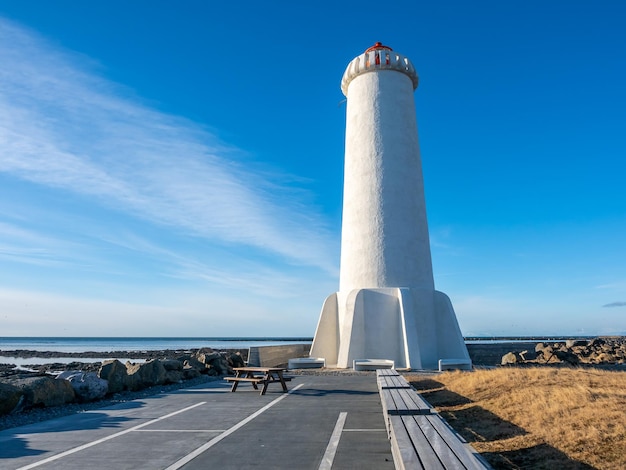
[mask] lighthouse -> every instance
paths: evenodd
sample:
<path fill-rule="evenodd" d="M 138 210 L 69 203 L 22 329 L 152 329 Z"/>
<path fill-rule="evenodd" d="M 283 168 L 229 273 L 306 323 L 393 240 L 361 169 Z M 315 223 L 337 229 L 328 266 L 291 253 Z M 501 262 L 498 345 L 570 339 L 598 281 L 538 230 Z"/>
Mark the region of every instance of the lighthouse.
<path fill-rule="evenodd" d="M 324 358 L 327 365 L 342 368 L 352 367 L 355 360 L 392 360 L 396 368 L 431 369 L 438 368 L 440 360 L 470 365 L 469 356 L 451 302 L 445 294 L 435 290 L 433 276 L 414 99 L 414 92 L 418 85 L 418 76 L 410 59 L 377 42 L 349 63 L 341 81 L 341 89 L 347 100 L 345 146 L 345 166 L 339 290 L 327 297 L 323 305 L 311 350 L 311 356 Z"/>

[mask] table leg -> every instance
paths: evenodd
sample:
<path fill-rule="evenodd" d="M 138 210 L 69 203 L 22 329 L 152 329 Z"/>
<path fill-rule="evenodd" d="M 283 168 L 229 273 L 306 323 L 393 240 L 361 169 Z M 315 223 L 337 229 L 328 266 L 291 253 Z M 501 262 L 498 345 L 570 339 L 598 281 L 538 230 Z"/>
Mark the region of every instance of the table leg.
<path fill-rule="evenodd" d="M 233 384 L 231 388 L 231 392 L 235 392 L 238 386 L 239 381 L 233 381 Z M 240 377 L 241 375 L 239 371 L 237 371 L 236 374 L 236 378 Z"/>
<path fill-rule="evenodd" d="M 284 379 L 282 371 L 277 371 L 277 374 L 280 382 L 282 386 L 284 392 L 287 392 L 288 390 L 286 383 Z"/>
<path fill-rule="evenodd" d="M 254 378 L 254 373 L 252 372 L 248 372 L 247 377 L 248 378 Z M 252 382 L 253 388 L 256 390 L 258 390 L 258 387 L 256 382 Z"/>
<path fill-rule="evenodd" d="M 270 381 L 271 381 L 271 374 L 269 373 L 264 376 L 263 387 L 261 393 L 261 395 L 265 395 L 266 392 Z"/>

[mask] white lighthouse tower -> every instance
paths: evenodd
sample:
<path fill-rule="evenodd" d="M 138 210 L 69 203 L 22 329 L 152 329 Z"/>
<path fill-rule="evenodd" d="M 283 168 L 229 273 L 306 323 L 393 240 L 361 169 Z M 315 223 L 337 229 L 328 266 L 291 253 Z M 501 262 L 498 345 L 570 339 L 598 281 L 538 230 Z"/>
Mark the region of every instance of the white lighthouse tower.
<path fill-rule="evenodd" d="M 449 298 L 434 288 L 420 155 L 413 93 L 418 84 L 418 75 L 409 59 L 379 42 L 349 63 L 342 79 L 341 88 L 347 100 L 344 191 L 339 291 L 330 295 L 324 303 L 311 351 L 312 356 L 326 358 L 326 364 L 340 368 L 352 367 L 354 359 L 393 359 L 395 366 L 416 369 L 435 369 L 440 359 L 454 359 L 469 362 L 469 356 Z"/>

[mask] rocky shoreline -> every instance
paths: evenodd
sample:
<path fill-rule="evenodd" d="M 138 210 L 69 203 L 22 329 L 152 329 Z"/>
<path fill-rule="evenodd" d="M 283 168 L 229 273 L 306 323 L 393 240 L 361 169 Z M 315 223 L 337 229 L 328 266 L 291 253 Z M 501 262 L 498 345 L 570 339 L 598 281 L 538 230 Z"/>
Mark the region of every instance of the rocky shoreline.
<path fill-rule="evenodd" d="M 136 351 L 121 351 L 106 353 L 111 359 L 100 362 L 87 362 L 77 361 L 69 363 L 33 364 L 17 368 L 12 364 L 0 364 L 0 429 L 7 428 L 79 411 L 96 408 L 141 397 L 209 381 L 233 373 L 233 368 L 243 366 L 247 357 L 247 351 L 214 351 L 208 347 L 196 350 Z M 73 357 L 86 359 L 92 357 L 103 358 L 104 354 L 88 352 L 71 354 L 54 352 L 28 351 L 0 351 L 0 355 L 7 357 L 36 358 Z M 130 360 L 123 364 L 116 357 L 133 358 L 136 362 Z"/>

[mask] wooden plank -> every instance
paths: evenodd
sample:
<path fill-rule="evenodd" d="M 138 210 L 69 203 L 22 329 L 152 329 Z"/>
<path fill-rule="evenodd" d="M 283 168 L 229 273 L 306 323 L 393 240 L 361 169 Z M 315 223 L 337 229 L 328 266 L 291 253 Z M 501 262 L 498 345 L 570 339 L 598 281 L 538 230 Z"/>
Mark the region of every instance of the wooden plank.
<path fill-rule="evenodd" d="M 418 425 L 419 416 L 402 416 L 400 420 L 407 432 L 415 449 L 419 459 L 424 467 L 430 470 L 447 470 L 448 468 L 443 463 L 431 440 L 432 436 L 426 435 L 422 427 Z M 453 466 L 450 470 L 456 470 Z"/>
<path fill-rule="evenodd" d="M 395 407 L 388 407 L 388 413 L 392 415 L 402 415 L 425 414 L 434 412 L 434 409 L 426 402 L 412 389 L 388 389 L 393 400 Z"/>
<path fill-rule="evenodd" d="M 380 376 L 377 380 L 380 387 L 385 388 L 405 388 L 410 389 L 411 387 L 409 383 L 403 378 L 398 376 Z"/>
<path fill-rule="evenodd" d="M 412 389 L 410 390 L 403 391 L 403 397 L 405 401 L 409 401 L 413 403 L 416 408 L 423 410 L 430 410 L 431 412 L 435 412 L 433 407 L 417 392 Z"/>
<path fill-rule="evenodd" d="M 463 469 L 474 470 L 483 470 L 486 468 L 476 453 L 475 454 L 453 429 L 438 415 L 419 417 L 426 421 L 432 426 L 445 442 L 450 452 L 454 453 L 457 459 L 463 463 Z"/>
<path fill-rule="evenodd" d="M 396 416 L 390 416 L 389 419 L 391 431 L 391 439 L 392 453 L 396 470 L 431 470 L 423 466 L 414 447 L 411 439 L 400 417 Z"/>
<path fill-rule="evenodd" d="M 265 379 L 261 377 L 257 378 L 239 377 L 227 377 L 223 378 L 227 381 L 234 382 L 256 382 L 256 383 L 265 381 Z"/>
<path fill-rule="evenodd" d="M 457 455 L 449 445 L 440 432 L 433 425 L 427 416 L 413 416 L 409 417 L 404 417 L 407 426 L 417 426 L 421 431 L 427 440 L 432 450 L 437 456 L 447 470 L 465 470 L 466 468 Z"/>

